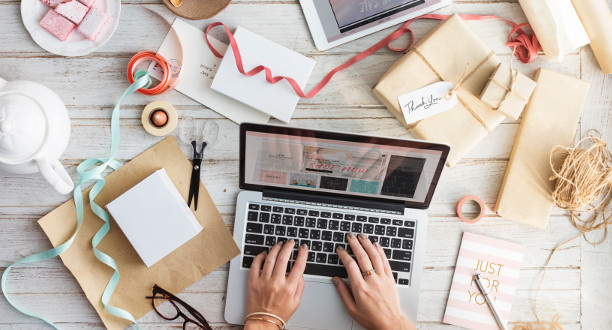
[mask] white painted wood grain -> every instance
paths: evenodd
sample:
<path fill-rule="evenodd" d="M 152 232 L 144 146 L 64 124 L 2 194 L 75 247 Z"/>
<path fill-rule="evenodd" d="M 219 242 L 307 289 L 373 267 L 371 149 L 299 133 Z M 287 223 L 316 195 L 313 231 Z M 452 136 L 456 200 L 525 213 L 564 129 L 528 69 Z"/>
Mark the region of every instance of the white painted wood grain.
<path fill-rule="evenodd" d="M 526 244 L 527 249 L 510 322 L 533 321 L 532 302 L 548 254 L 556 245 L 576 233 L 562 210 L 554 209 L 548 228 L 541 230 L 533 229 L 499 218 L 490 211 L 497 197 L 519 122 L 507 121 L 486 138 L 455 167 L 445 171 L 431 207 L 418 319 L 421 329 L 449 329 L 454 327 L 441 323 L 462 232 L 471 231 Z M 123 1 L 123 10 L 118 30 L 112 40 L 97 52 L 81 58 L 63 58 L 46 53 L 31 40 L 20 21 L 19 0 L 0 0 L 0 77 L 8 79 L 29 79 L 39 81 L 56 91 L 67 105 L 72 122 L 72 138 L 62 160 L 74 178 L 74 167 L 86 157 L 103 156 L 108 152 L 110 114 L 117 98 L 127 85 L 123 70 L 134 52 L 159 47 L 167 29 L 162 20 L 143 8 L 142 4 L 152 7 L 169 19 L 173 17 L 158 1 L 140 0 Z M 552 261 L 539 297 L 541 316 L 546 319 L 557 313 L 562 315 L 561 324 L 568 329 L 599 329 L 612 327 L 611 296 L 605 293 L 612 289 L 612 240 L 595 247 L 577 240 L 559 252 Z M 371 93 L 371 88 L 392 63 L 402 55 L 385 49 L 335 76 L 329 86 L 313 99 L 300 101 L 292 123 L 296 126 L 410 138 L 404 129 Z M 139 95 L 129 97 L 122 111 L 122 141 L 119 158 L 125 162 L 160 140 L 144 133 L 139 123 L 140 112 L 144 105 L 154 99 L 166 99 L 176 106 L 181 117 L 192 116 L 200 120 L 217 119 L 221 125 L 223 134 L 220 146 L 207 151 L 209 158 L 204 161 L 202 179 L 229 228 L 233 228 L 234 208 L 238 180 L 237 125 L 177 92 L 173 91 L 161 97 L 149 98 Z M 189 23 L 201 29 L 213 21 L 222 21 L 232 28 L 241 25 L 272 40 L 313 58 L 318 61 L 308 86 L 313 85 L 330 70 L 388 34 L 389 29 L 325 52 L 315 49 L 297 1 L 268 1 L 234 0 L 230 7 L 214 19 Z M 20 257 L 49 248 L 50 244 L 35 221 L 69 198 L 55 194 L 38 175 L 17 176 L 0 173 L 0 271 Z M 9 281 L 16 300 L 57 321 L 62 328 L 101 328 L 102 324 L 69 271 L 57 259 L 42 263 L 20 267 L 11 274 Z M 529 65 L 513 64 L 531 78 L 538 67 L 543 66 L 586 80 L 592 84 L 588 102 L 581 121 L 581 132 L 597 127 L 612 144 L 612 75 L 602 76 L 589 48 L 584 48 L 559 63 L 550 63 L 540 59 Z M 212 323 L 215 329 L 239 329 L 223 321 L 224 298 L 228 267 L 224 266 L 188 288 L 180 296 L 202 312 Z M 516 1 L 457 1 L 442 13 L 494 14 L 519 22 L 527 21 Z M 505 61 L 509 60 L 509 49 L 503 46 L 510 28 L 502 22 L 467 22 L 485 43 Z M 458 198 L 473 193 L 483 198 L 488 208 L 486 218 L 476 225 L 463 224 L 453 214 Z M 18 313 L 0 297 L 0 328 L 40 328 L 42 323 Z M 140 321 L 144 328 L 180 328 L 180 324 L 164 321 L 150 313 Z M 438 23 L 430 20 L 412 23 L 417 41 Z M 273 15 L 275 20 L 262 20 Z M 190 152 L 184 144 L 183 151 Z"/>

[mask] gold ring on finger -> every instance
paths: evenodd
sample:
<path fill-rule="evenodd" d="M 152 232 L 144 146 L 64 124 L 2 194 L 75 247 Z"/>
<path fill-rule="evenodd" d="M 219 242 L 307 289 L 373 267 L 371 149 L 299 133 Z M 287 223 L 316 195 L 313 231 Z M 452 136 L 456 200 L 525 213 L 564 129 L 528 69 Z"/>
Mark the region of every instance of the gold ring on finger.
<path fill-rule="evenodd" d="M 375 270 L 373 267 L 372 269 L 365 271 L 362 272 L 362 276 L 365 278 L 366 277 L 372 276 L 375 272 Z"/>

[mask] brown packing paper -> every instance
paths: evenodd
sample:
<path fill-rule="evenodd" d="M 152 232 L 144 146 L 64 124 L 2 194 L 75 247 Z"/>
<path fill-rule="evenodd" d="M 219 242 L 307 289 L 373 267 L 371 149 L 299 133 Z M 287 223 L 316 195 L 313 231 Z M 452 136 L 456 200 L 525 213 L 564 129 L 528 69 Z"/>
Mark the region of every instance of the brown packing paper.
<path fill-rule="evenodd" d="M 205 187 L 201 183 L 198 201 L 199 208 L 194 213 L 204 228 L 198 235 L 148 269 L 115 222 L 111 219 L 111 230 L 97 247 L 116 260 L 120 273 L 120 280 L 109 304 L 129 311 L 137 320 L 153 309 L 150 301 L 144 297 L 151 294 L 153 285 L 157 284 L 171 292 L 179 292 L 239 254 L 239 250 Z M 104 206 L 158 169 L 165 168 L 169 176 L 185 200 L 187 199 L 191 174 L 191 164 L 179 147 L 174 137 L 168 137 L 106 177 L 106 185 L 95 200 L 99 205 Z M 105 310 L 100 300 L 103 292 L 113 272 L 111 268 L 103 264 L 94 256 L 91 244 L 92 237 L 104 223 L 90 209 L 87 189 L 83 194 L 84 208 L 84 219 L 83 224 L 72 246 L 60 256 L 67 268 L 72 272 L 107 328 L 118 329 L 126 327 L 130 322 L 111 315 Z M 39 223 L 53 245 L 57 246 L 67 240 L 74 230 L 77 221 L 74 201 L 70 200 L 41 219 Z M 153 237 L 150 239 L 163 239 L 163 237 Z"/>
<path fill-rule="evenodd" d="M 480 100 L 511 119 L 517 120 L 525 107 L 536 85 L 534 81 L 506 65 L 501 63 L 490 78 L 481 95 Z"/>
<path fill-rule="evenodd" d="M 612 73 L 612 12 L 605 0 L 572 0 L 575 9 L 591 41 L 590 45 L 601 68 L 604 73 L 608 74 Z"/>
<path fill-rule="evenodd" d="M 373 89 L 374 93 L 402 124 L 412 129 L 412 133 L 424 139 L 448 144 L 452 147 L 446 164 L 450 166 L 455 164 L 493 129 L 502 122 L 505 117 L 482 102 L 478 98 L 488 79 L 500 62 L 490 49 L 480 41 L 458 15 L 453 15 L 444 21 L 424 37 L 414 47 L 424 58 L 413 49 L 397 61 L 383 76 Z M 467 77 L 456 92 L 460 102 L 450 110 L 425 119 L 412 126 L 405 122 L 398 100 L 398 96 L 442 80 L 451 82 L 455 85 L 464 77 Z M 430 67 L 423 58 L 429 62 Z"/>
<path fill-rule="evenodd" d="M 570 0 L 518 0 L 544 52 L 547 59 L 559 62 L 568 54 L 589 43 L 589 38 Z"/>
<path fill-rule="evenodd" d="M 553 205 L 552 194 L 554 187 L 554 182 L 550 180 L 553 173 L 550 166 L 550 153 L 555 145 L 571 145 L 574 139 L 578 123 L 588 91 L 589 84 L 579 79 L 542 68 L 537 73 L 535 78 L 537 85 L 523 116 L 498 198 L 495 206 L 494 211 L 504 218 L 538 228 L 546 227 L 551 209 Z M 557 169 L 563 159 L 557 157 L 552 160 Z"/>

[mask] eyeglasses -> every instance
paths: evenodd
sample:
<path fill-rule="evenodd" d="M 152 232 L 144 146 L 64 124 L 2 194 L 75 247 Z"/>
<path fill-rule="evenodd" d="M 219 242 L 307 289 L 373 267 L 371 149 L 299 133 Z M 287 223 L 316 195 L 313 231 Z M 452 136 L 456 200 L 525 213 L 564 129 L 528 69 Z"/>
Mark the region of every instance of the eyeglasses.
<path fill-rule="evenodd" d="M 167 320 L 176 320 L 180 315 L 184 320 L 183 325 L 183 329 L 199 329 L 212 330 L 212 329 L 204 317 L 198 311 L 177 297 L 155 284 L 152 292 L 152 296 L 147 296 L 146 299 L 151 299 L 154 310 L 163 318 Z M 171 305 L 165 304 L 158 306 L 155 305 L 155 299 L 166 299 Z M 191 316 L 186 315 L 181 309 L 181 307 L 185 309 Z"/>

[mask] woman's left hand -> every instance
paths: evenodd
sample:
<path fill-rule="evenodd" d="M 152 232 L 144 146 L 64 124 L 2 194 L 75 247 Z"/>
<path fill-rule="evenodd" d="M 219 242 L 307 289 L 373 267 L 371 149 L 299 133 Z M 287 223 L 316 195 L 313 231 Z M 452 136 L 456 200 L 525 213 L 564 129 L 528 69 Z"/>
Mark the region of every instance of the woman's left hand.
<path fill-rule="evenodd" d="M 269 254 L 265 252 L 260 253 L 252 262 L 248 286 L 246 313 L 264 312 L 276 315 L 287 322 L 295 312 L 299 306 L 305 284 L 303 277 L 308 253 L 308 245 L 300 246 L 297 258 L 289 274 L 286 276 L 287 266 L 296 243 L 292 238 L 285 243 L 278 243 L 271 248 Z M 245 323 L 245 329 L 260 327 L 265 322 L 253 320 Z M 260 270 L 263 262 L 263 269 Z M 267 318 L 273 321 L 275 319 Z"/>

